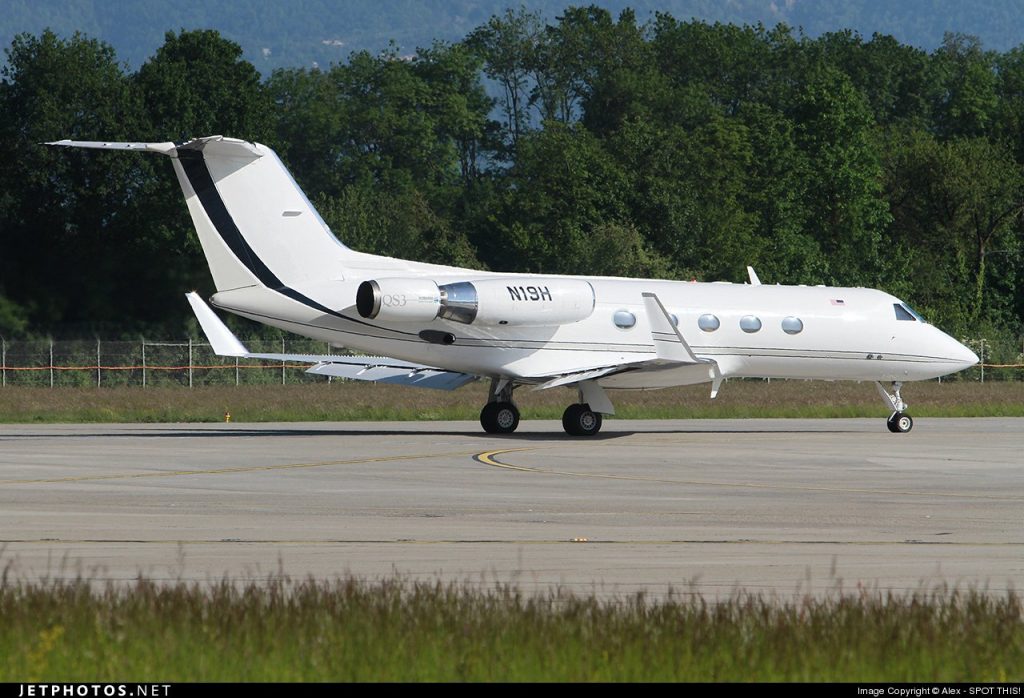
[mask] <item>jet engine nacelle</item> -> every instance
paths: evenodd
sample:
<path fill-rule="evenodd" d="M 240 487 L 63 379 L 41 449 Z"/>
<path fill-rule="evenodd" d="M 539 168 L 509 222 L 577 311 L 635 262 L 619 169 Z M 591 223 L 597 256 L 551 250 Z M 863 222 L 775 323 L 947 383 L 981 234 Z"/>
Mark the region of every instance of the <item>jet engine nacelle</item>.
<path fill-rule="evenodd" d="M 429 322 L 437 317 L 441 307 L 441 294 L 438 286 L 434 281 L 426 279 L 387 278 L 385 279 L 365 281 L 359 285 L 356 295 L 356 307 L 361 316 L 368 319 L 379 319 L 383 321 L 412 322 Z"/>
<path fill-rule="evenodd" d="M 356 307 L 363 318 L 397 322 L 424 322 L 439 318 L 474 326 L 553 326 L 581 321 L 592 315 L 595 305 L 594 288 L 584 280 L 534 277 L 526 278 L 510 277 L 451 283 L 440 285 L 431 280 L 392 278 L 364 281 L 357 290 Z"/>

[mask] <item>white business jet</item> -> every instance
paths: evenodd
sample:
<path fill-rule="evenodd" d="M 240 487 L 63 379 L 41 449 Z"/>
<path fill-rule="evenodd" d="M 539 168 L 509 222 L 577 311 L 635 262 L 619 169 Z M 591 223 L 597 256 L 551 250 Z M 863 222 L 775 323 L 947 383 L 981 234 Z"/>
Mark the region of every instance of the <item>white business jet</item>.
<path fill-rule="evenodd" d="M 540 390 L 564 386 L 576 389 L 578 398 L 563 414 L 564 431 L 581 437 L 599 433 L 603 415 L 615 414 L 609 391 L 710 383 L 713 398 L 726 377 L 749 377 L 874 381 L 890 413 L 887 426 L 891 432 L 909 432 L 913 424 L 900 393 L 902 382 L 935 378 L 976 365 L 978 357 L 962 344 L 926 322 L 902 301 L 877 289 L 762 285 L 749 267 L 750 284 L 496 273 L 410 261 L 352 251 L 333 235 L 270 147 L 218 135 L 179 143 L 111 143 L 62 140 L 48 145 L 159 153 L 170 157 L 218 291 L 209 300 L 217 308 L 304 336 L 378 356 L 256 354 L 248 352 L 196 293 L 186 296 L 216 353 L 226 356 L 308 361 L 312 374 L 451 390 L 478 379 L 490 379 L 489 397 L 479 419 L 489 433 L 513 433 L 521 420 L 513 392 L 524 385 Z"/>

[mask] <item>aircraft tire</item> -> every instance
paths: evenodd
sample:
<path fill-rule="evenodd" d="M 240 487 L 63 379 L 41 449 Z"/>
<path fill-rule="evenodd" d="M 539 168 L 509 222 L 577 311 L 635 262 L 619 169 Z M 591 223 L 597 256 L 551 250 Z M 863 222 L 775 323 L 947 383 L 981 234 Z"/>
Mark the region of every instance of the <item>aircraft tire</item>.
<path fill-rule="evenodd" d="M 569 405 L 563 414 L 562 420 L 563 428 L 567 434 L 574 436 L 594 436 L 600 431 L 603 421 L 601 414 L 591 410 L 589 404 L 577 404 Z"/>
<path fill-rule="evenodd" d="M 520 413 L 518 409 L 512 402 L 487 402 L 480 414 L 480 421 L 483 428 L 487 433 L 496 434 L 505 434 L 514 432 L 518 427 L 520 420 Z"/>
<path fill-rule="evenodd" d="M 913 420 L 910 416 L 900 412 L 895 412 L 887 419 L 887 427 L 891 433 L 905 433 L 911 431 L 913 424 Z"/>

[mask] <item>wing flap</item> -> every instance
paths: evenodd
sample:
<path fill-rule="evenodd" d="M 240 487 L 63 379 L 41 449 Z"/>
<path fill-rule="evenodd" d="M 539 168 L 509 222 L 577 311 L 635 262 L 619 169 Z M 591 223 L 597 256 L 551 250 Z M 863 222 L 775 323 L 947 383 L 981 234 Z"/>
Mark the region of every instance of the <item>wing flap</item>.
<path fill-rule="evenodd" d="M 474 375 L 424 367 L 414 368 L 367 364 L 356 364 L 332 362 L 324 362 L 307 369 L 307 373 L 342 378 L 445 390 L 454 390 L 476 379 Z"/>
<path fill-rule="evenodd" d="M 616 372 L 627 370 L 629 365 L 622 366 L 618 365 L 614 366 L 609 366 L 591 370 L 571 373 L 555 377 L 535 387 L 534 390 L 544 390 L 556 387 L 577 383 L 588 380 L 592 380 Z"/>

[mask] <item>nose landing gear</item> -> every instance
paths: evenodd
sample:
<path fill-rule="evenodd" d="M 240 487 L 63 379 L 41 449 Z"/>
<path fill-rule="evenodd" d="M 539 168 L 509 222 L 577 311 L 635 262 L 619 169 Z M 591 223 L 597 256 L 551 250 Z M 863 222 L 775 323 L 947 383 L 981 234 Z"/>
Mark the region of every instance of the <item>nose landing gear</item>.
<path fill-rule="evenodd" d="M 887 427 L 891 433 L 905 433 L 910 431 L 913 426 L 913 421 L 910 416 L 896 410 L 887 420 Z"/>
<path fill-rule="evenodd" d="M 875 384 L 886 405 L 893 411 L 887 421 L 887 427 L 891 433 L 905 433 L 910 431 L 913 426 L 913 419 L 904 412 L 908 406 L 902 399 L 900 393 L 902 382 L 893 382 L 893 393 L 889 393 L 880 382 L 876 382 Z"/>

